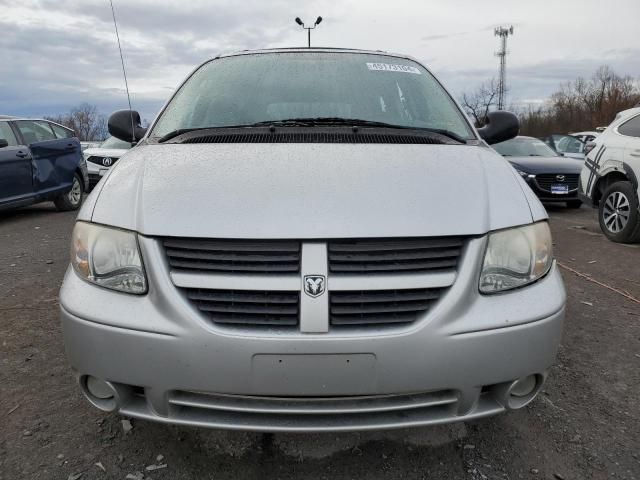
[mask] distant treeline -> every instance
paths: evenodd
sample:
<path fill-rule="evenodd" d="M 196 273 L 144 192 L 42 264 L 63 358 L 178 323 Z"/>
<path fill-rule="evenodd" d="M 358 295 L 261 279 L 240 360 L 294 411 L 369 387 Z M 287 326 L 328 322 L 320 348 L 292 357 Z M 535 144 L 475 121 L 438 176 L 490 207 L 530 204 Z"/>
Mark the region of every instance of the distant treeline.
<path fill-rule="evenodd" d="M 636 106 L 640 106 L 640 84 L 630 76 L 621 77 L 608 66 L 600 66 L 590 79 L 580 77 L 573 81 L 561 85 L 558 91 L 554 93 L 544 105 L 536 108 L 531 106 L 525 110 L 513 108 L 520 118 L 522 135 L 541 137 L 556 133 L 567 133 L 588 130 L 606 126 L 613 120 L 618 112 Z M 498 83 L 493 79 L 484 83 L 473 92 L 464 94 L 461 99 L 461 104 L 478 126 L 482 126 L 487 112 L 496 108 Z"/>
<path fill-rule="evenodd" d="M 637 81 L 628 76 L 624 77 L 618 76 L 609 66 L 601 66 L 590 79 L 578 78 L 574 81 L 562 85 L 559 90 L 551 96 L 547 105 L 520 113 L 521 127 L 521 134 L 538 137 L 554 133 L 565 133 L 589 130 L 593 130 L 597 127 L 606 126 L 613 121 L 617 113 L 640 104 L 640 87 Z"/>
<path fill-rule="evenodd" d="M 107 128 L 107 121 L 105 116 L 99 113 L 96 106 L 87 103 L 83 103 L 78 106 L 73 108 L 69 112 L 60 115 L 45 117 L 45 119 L 61 124 L 73 130 L 81 141 L 101 141 L 105 139 L 109 136 Z"/>

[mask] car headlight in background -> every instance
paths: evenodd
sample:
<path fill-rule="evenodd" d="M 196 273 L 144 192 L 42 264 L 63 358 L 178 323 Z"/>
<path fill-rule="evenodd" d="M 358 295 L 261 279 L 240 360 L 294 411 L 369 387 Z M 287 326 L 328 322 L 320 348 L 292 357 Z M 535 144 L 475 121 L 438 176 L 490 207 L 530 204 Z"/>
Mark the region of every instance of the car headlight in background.
<path fill-rule="evenodd" d="M 512 165 L 512 166 L 516 171 L 525 181 L 530 178 L 534 178 L 536 176 L 532 174 L 523 170 L 522 169 L 519 165 L 513 164 Z"/>
<path fill-rule="evenodd" d="M 77 222 L 72 233 L 71 258 L 72 265 L 77 274 L 87 281 L 103 287 L 124 292 L 138 294 L 147 293 L 147 283 L 136 236 L 134 232 L 111 228 L 84 222 Z"/>
<path fill-rule="evenodd" d="M 551 235 L 547 222 L 540 222 L 529 225 L 490 233 L 480 278 L 479 288 L 482 293 L 495 293 L 520 287 L 536 281 L 548 273 L 552 265 L 553 260 Z"/>

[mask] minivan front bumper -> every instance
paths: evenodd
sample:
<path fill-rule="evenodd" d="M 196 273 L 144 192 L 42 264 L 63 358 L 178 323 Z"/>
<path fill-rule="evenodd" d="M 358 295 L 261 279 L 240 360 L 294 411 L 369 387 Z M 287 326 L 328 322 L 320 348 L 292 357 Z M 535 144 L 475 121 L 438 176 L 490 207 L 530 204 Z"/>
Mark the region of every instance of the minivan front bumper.
<path fill-rule="evenodd" d="M 375 333 L 269 334 L 225 331 L 208 324 L 172 284 L 159 244 L 153 239 L 141 237 L 141 247 L 149 279 L 149 293 L 143 296 L 127 295 L 87 284 L 69 268 L 61 292 L 62 322 L 67 353 L 84 393 L 98 407 L 135 417 L 178 424 L 261 431 L 329 431 L 408 427 L 472 419 L 525 405 L 525 401 L 510 402 L 509 394 L 514 381 L 534 375 L 537 383 L 528 401 L 538 392 L 556 355 L 561 336 L 565 301 L 564 287 L 556 265 L 543 279 L 527 287 L 501 294 L 486 296 L 478 293 L 477 281 L 486 239 L 470 240 L 454 284 L 434 309 L 408 328 Z M 109 403 L 93 397 L 86 384 L 92 376 L 114 393 Z"/>

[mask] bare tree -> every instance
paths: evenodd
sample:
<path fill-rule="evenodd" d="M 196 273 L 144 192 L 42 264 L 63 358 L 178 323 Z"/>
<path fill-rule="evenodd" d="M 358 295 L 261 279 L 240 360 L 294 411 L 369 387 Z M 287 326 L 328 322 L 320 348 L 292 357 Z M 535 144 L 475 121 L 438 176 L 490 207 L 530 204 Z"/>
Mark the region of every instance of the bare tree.
<path fill-rule="evenodd" d="M 73 130 L 81 141 L 85 141 L 104 140 L 108 135 L 106 117 L 99 113 L 96 106 L 87 103 L 83 103 L 78 106 L 73 108 L 67 113 L 60 115 L 44 118 L 59 123 Z"/>
<path fill-rule="evenodd" d="M 482 127 L 486 122 L 487 113 L 497 104 L 498 96 L 498 83 L 494 78 L 483 83 L 473 92 L 468 94 L 464 93 L 461 100 L 462 106 L 465 110 L 472 118 L 477 127 Z"/>
<path fill-rule="evenodd" d="M 522 134 L 540 137 L 555 133 L 564 133 L 583 130 L 592 130 L 600 126 L 606 126 L 613 120 L 618 112 L 632 107 L 640 101 L 640 85 L 629 76 L 622 77 L 618 75 L 608 66 L 600 66 L 589 80 L 581 77 L 573 81 L 562 84 L 557 92 L 552 95 L 546 105 L 537 109 L 530 109 L 520 114 Z"/>

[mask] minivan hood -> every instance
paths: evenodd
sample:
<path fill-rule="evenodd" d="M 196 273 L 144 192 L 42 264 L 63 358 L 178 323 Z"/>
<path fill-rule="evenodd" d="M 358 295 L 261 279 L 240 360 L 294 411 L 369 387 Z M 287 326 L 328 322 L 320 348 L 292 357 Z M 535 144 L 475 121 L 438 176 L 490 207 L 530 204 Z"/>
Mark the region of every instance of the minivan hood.
<path fill-rule="evenodd" d="M 319 238 L 474 235 L 493 230 L 532 222 L 532 212 L 522 188 L 528 188 L 505 160 L 489 148 L 478 146 L 443 145 L 339 144 L 246 144 L 140 145 L 124 156 L 108 174 L 99 192 L 94 193 L 79 218 L 140 232 L 145 235 L 232 238 Z"/>

